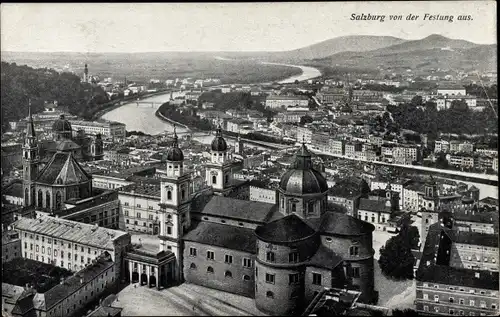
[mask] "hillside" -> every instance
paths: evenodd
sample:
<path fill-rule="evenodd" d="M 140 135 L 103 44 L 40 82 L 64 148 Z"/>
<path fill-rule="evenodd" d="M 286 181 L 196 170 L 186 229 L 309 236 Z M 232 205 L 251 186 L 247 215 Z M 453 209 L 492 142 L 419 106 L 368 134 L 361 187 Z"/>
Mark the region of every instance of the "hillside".
<path fill-rule="evenodd" d="M 363 52 L 342 52 L 320 59 L 314 59 L 307 62 L 308 65 L 322 67 L 354 67 L 370 69 L 376 69 L 380 67 L 396 69 L 404 69 L 409 68 L 421 70 L 427 70 L 432 68 L 451 69 L 469 71 L 475 70 L 486 71 L 492 71 L 496 69 L 497 61 L 497 44 L 485 45 L 475 44 L 467 41 L 451 39 L 437 35 L 432 35 L 421 40 L 409 41 L 394 45 L 374 50 Z"/>

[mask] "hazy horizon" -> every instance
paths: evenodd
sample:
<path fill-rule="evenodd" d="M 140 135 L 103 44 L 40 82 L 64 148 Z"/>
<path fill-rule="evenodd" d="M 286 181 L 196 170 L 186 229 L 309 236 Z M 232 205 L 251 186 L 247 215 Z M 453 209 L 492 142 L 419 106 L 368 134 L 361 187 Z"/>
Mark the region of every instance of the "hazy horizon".
<path fill-rule="evenodd" d="M 391 2 L 390 6 L 377 2 L 254 3 L 115 3 L 61 3 L 1 4 L 1 51 L 17 53 L 140 53 L 181 52 L 211 53 L 216 52 L 275 52 L 295 50 L 335 38 L 355 35 L 380 36 L 391 36 L 408 40 L 422 39 L 432 34 L 438 34 L 449 38 L 466 40 L 478 44 L 496 44 L 496 3 L 492 1 L 465 1 Z M 408 13 L 423 15 L 427 13 L 454 15 L 456 21 L 452 23 L 445 21 L 388 21 L 388 14 L 400 14 L 405 17 Z M 386 21 L 350 21 L 352 13 L 359 14 L 386 14 Z M 457 21 L 457 15 L 471 14 L 473 21 Z"/>

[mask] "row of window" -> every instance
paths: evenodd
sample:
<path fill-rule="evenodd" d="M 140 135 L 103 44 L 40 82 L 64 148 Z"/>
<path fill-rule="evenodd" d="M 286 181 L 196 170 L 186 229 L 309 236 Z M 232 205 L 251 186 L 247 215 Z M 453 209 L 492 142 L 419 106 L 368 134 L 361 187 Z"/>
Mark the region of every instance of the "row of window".
<path fill-rule="evenodd" d="M 252 262 L 250 258 L 243 258 L 242 262 L 242 266 L 250 268 L 252 267 Z M 233 262 L 233 256 L 228 254 L 225 254 L 224 261 L 227 264 L 232 264 Z M 206 256 L 207 260 L 215 260 L 215 252 L 211 251 L 207 251 Z M 195 257 L 197 256 L 197 249 L 193 247 L 190 247 L 189 251 L 190 256 Z"/>
<path fill-rule="evenodd" d="M 289 254 L 289 263 L 295 263 L 299 262 L 299 253 L 295 251 L 290 253 Z M 275 253 L 271 251 L 267 251 L 269 252 L 266 252 L 266 261 L 269 262 L 275 262 Z"/>
<path fill-rule="evenodd" d="M 480 301 L 480 303 L 479 307 L 482 308 L 487 308 L 486 302 L 484 301 Z M 440 298 L 439 295 L 434 295 L 434 302 L 438 303 L 440 302 Z M 476 306 L 475 300 L 469 300 L 469 306 L 474 307 Z M 462 305 L 466 305 L 466 303 L 465 299 L 459 299 L 458 304 Z M 448 301 L 450 302 L 448 303 L 455 303 L 455 299 L 453 297 L 449 297 Z M 425 300 L 429 300 L 428 294 L 423 294 L 423 299 Z M 494 309 L 498 308 L 497 307 L 497 304 L 491 304 L 491 308 Z"/>
<path fill-rule="evenodd" d="M 63 249 L 66 244 L 67 246 L 67 249 L 72 249 L 73 245 L 74 246 L 74 250 L 78 251 L 79 247 L 81 252 L 84 252 L 85 247 L 81 246 L 80 247 L 77 243 L 73 244 L 69 242 L 65 244 L 63 241 L 59 241 L 55 239 L 47 238 L 47 243 L 51 245 L 53 241 L 53 245 L 55 246 L 59 244 Z M 43 243 L 45 242 L 45 238 L 43 235 L 40 240 L 38 235 L 36 235 L 35 238 L 36 241 L 40 241 Z M 91 248 L 89 247 L 88 246 L 87 250 L 90 255 L 91 252 Z M 30 250 L 33 250 L 33 245 L 34 244 L 30 243 Z M 36 245 L 36 252 L 39 252 L 39 247 L 40 246 Z M 27 242 L 24 242 L 24 247 L 27 248 Z M 25 238 L 28 238 L 28 234 L 26 232 L 25 234 Z M 30 234 L 30 239 L 33 239 L 33 234 Z M 97 254 L 97 251 L 95 251 L 95 254 Z M 44 248 L 43 245 L 42 248 Z"/>
<path fill-rule="evenodd" d="M 149 211 L 150 210 L 153 210 L 154 208 L 154 206 L 148 206 Z M 138 208 L 142 208 L 141 204 L 136 204 L 137 209 Z M 124 206 L 129 206 L 129 202 L 124 202 Z M 139 213 L 138 213 L 139 215 L 141 214 Z M 140 216 L 137 217 L 140 218 Z"/>
<path fill-rule="evenodd" d="M 299 283 L 300 277 L 299 278 L 299 273 L 291 273 L 293 274 L 288 274 L 288 282 L 290 285 Z M 322 275 L 318 273 L 312 273 L 312 284 L 321 286 L 322 284 Z M 273 284 L 275 284 L 276 280 L 275 274 L 271 274 L 267 273 L 265 275 L 265 279 L 266 283 Z M 258 271 L 256 268 L 256 278 L 257 276 Z"/>
<path fill-rule="evenodd" d="M 438 284 L 434 284 L 434 285 L 426 283 L 423 283 L 423 287 L 432 287 L 432 285 L 435 289 L 439 289 L 440 288 Z M 452 286 L 449 286 L 448 289 L 451 290 L 458 290 L 461 292 L 465 292 L 465 289 L 463 288 L 456 288 Z M 469 293 L 474 294 L 476 293 L 476 290 L 470 288 Z M 482 295 L 484 295 L 487 293 L 484 291 L 480 291 L 481 296 Z M 445 289 L 446 289 L 446 287 L 442 288 Z M 492 294 L 493 296 L 493 291 Z"/>
<path fill-rule="evenodd" d="M 233 278 L 233 275 L 231 271 L 227 270 L 226 270 L 224 274 L 225 277 L 228 278 Z M 209 266 L 208 265 L 206 272 L 212 274 L 216 273 L 215 272 L 213 267 Z M 197 270 L 197 267 L 195 263 L 191 263 L 190 265 L 190 269 L 193 270 Z M 250 281 L 250 279 L 251 279 L 249 275 L 243 275 L 243 277 L 242 277 L 244 281 Z"/>
<path fill-rule="evenodd" d="M 455 310 L 450 308 L 448 311 L 448 314 L 451 315 L 455 315 Z M 444 313 L 440 311 L 439 307 L 434 307 L 434 312 L 437 313 Z M 458 313 L 459 316 L 465 316 L 465 314 L 463 310 L 459 310 Z M 429 306 L 425 305 L 424 306 L 423 308 L 425 312 L 429 312 Z M 469 312 L 469 316 L 474 316 L 478 315 L 474 312 L 473 311 Z M 486 316 L 486 314 L 482 312 L 481 311 L 480 316 Z"/>

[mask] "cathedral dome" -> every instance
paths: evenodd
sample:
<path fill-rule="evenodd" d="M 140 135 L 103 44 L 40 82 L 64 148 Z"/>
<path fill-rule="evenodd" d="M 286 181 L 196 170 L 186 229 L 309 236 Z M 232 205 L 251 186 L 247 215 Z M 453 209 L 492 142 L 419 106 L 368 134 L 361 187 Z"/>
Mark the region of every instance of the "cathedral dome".
<path fill-rule="evenodd" d="M 326 180 L 323 175 L 312 167 L 311 155 L 304 144 L 303 144 L 296 154 L 296 158 L 294 166 L 292 169 L 287 171 L 282 177 L 280 183 L 280 188 L 287 193 L 300 195 L 305 194 L 325 193 L 328 189 L 328 185 Z"/>
<path fill-rule="evenodd" d="M 219 125 L 216 131 L 216 136 L 213 141 L 212 140 L 211 147 L 212 151 L 218 151 L 222 152 L 227 151 L 227 144 L 225 140 L 222 136 L 222 130 L 220 126 L 221 125 Z"/>
<path fill-rule="evenodd" d="M 305 170 L 298 169 L 294 169 L 286 172 L 282 177 L 280 183 L 280 188 L 286 192 L 292 194 L 313 194 L 326 192 L 328 190 L 328 186 L 327 182 L 321 173 L 313 169 Z"/>
<path fill-rule="evenodd" d="M 64 115 L 61 115 L 60 118 L 55 121 L 52 127 L 53 132 L 70 132 L 73 130 L 69 121 L 65 119 Z"/>

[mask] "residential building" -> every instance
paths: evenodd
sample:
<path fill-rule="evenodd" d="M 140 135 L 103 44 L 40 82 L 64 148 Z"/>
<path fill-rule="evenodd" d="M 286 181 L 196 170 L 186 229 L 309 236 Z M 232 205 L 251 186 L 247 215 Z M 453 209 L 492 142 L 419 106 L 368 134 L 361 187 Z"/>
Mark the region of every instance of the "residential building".
<path fill-rule="evenodd" d="M 258 187 L 256 186 L 250 186 L 250 195 L 249 197 L 250 201 L 265 202 L 263 203 L 275 204 L 277 203 L 277 199 L 276 190 Z"/>
<path fill-rule="evenodd" d="M 301 95 L 291 96 L 272 95 L 266 97 L 266 108 L 277 109 L 283 108 L 285 109 L 291 106 L 307 107 L 309 103 L 309 97 Z"/>
<path fill-rule="evenodd" d="M 125 232 L 64 219 L 40 215 L 36 219 L 28 218 L 22 218 L 13 223 L 13 229 L 17 231 L 21 240 L 21 248 L 22 257 L 59 266 L 74 272 L 78 272 L 95 259 L 102 253 L 106 251 L 110 253 L 112 259 L 116 264 L 115 272 L 116 278 L 119 278 L 122 262 L 122 258 L 126 248 L 130 243 L 130 235 Z"/>
<path fill-rule="evenodd" d="M 473 260 L 468 248 L 495 249 L 498 257 L 498 238 L 481 237 L 477 234 L 461 233 L 457 234 L 451 221 L 443 219 L 441 223 L 431 225 L 424 247 L 421 260 L 416 275 L 417 284 L 416 291 L 416 310 L 421 313 L 427 313 L 435 315 L 460 315 L 464 316 L 489 315 L 497 315 L 499 311 L 498 301 L 499 291 L 499 272 L 490 271 L 482 264 L 487 262 L 474 260 L 474 268 L 470 265 L 469 257 Z"/>
<path fill-rule="evenodd" d="M 249 121 L 245 119 L 231 119 L 227 121 L 226 126 L 226 130 L 235 133 L 247 134 L 251 132 L 253 132 L 253 126 L 254 126 L 253 122 Z"/>
<path fill-rule="evenodd" d="M 22 257 L 21 250 L 21 240 L 18 232 L 10 230 L 2 230 L 2 263 L 7 262 L 15 258 Z"/>
<path fill-rule="evenodd" d="M 102 121 L 84 121 L 70 120 L 71 125 L 74 131 L 82 130 L 88 135 L 95 135 L 99 134 L 107 138 L 118 139 L 124 139 L 126 136 L 126 125 L 120 122 L 108 121 L 100 120 Z"/>
<path fill-rule="evenodd" d="M 395 164 L 410 165 L 414 162 L 418 161 L 421 157 L 421 151 L 419 147 L 411 146 L 397 146 L 393 148 L 393 161 Z"/>
<path fill-rule="evenodd" d="M 300 127 L 300 126 L 296 128 L 296 141 L 299 142 L 303 142 L 307 144 L 313 143 L 312 142 L 312 138 L 313 132 L 311 128 L 304 127 Z"/>
<path fill-rule="evenodd" d="M 332 154 L 343 155 L 344 155 L 345 145 L 343 140 L 338 140 L 331 138 L 329 140 L 329 147 Z"/>
<path fill-rule="evenodd" d="M 436 140 L 435 143 L 434 152 L 437 153 L 441 152 L 446 153 L 450 150 L 450 144 L 448 141 L 442 140 Z"/>
<path fill-rule="evenodd" d="M 447 96 L 445 95 L 452 96 L 464 96 L 466 95 L 466 91 L 465 87 L 458 85 L 442 85 L 444 86 L 439 86 L 437 90 L 437 94 L 440 95 Z"/>

